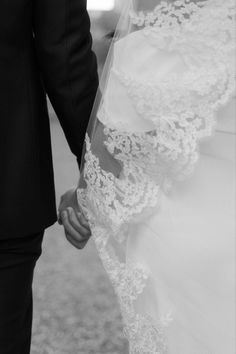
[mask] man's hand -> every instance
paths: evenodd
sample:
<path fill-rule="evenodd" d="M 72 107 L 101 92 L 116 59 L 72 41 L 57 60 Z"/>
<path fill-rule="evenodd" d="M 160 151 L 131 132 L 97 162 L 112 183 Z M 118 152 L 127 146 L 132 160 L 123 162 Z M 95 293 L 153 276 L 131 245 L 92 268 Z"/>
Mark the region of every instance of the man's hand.
<path fill-rule="evenodd" d="M 78 204 L 77 198 L 76 189 L 71 189 L 62 196 L 59 207 L 58 220 L 59 224 L 64 226 L 66 238 L 72 245 L 79 249 L 83 249 L 91 236 L 91 233 L 89 225 L 87 221 L 82 213 Z"/>

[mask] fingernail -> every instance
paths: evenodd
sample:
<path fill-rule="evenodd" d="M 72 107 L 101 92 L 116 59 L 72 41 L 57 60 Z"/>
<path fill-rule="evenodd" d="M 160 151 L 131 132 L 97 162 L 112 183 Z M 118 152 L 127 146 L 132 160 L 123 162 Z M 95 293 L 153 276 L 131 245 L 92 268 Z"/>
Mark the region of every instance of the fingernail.
<path fill-rule="evenodd" d="M 67 215 L 66 211 L 63 211 L 61 214 L 61 215 L 64 219 Z"/>

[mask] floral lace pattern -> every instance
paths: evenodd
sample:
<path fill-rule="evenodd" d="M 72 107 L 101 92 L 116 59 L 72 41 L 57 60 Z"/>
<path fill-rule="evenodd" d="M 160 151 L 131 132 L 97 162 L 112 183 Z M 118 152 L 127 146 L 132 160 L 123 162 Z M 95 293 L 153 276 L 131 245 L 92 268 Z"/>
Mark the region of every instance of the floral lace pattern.
<path fill-rule="evenodd" d="M 148 316 L 144 316 L 136 315 L 135 317 L 130 319 L 127 326 L 125 328 L 125 334 L 131 344 L 130 349 L 130 354 L 148 354 L 152 353 L 159 354 L 168 354 L 168 348 L 165 337 L 165 329 L 172 320 L 171 318 L 161 319 L 158 325 L 152 325 L 152 319 Z"/>
<path fill-rule="evenodd" d="M 184 0 L 171 4 L 163 1 L 156 8 L 153 13 L 147 13 L 131 14 L 131 21 L 139 26 L 145 26 L 145 29 L 140 31 L 151 44 L 161 49 L 180 53 L 182 59 L 187 65 L 187 70 L 183 73 L 171 72 L 162 79 L 145 81 L 132 76 L 124 69 L 113 67 L 112 72 L 124 87 L 138 115 L 147 120 L 151 121 L 156 126 L 156 130 L 153 134 L 159 158 L 161 150 L 172 162 L 179 160 L 179 169 L 182 175 L 188 176 L 198 159 L 198 148 L 199 140 L 212 134 L 215 124 L 215 113 L 219 107 L 229 101 L 235 91 L 235 76 L 234 49 L 235 35 L 234 24 L 235 6 L 231 0 L 225 1 L 223 7 L 221 1 L 215 0 L 194 3 Z M 182 173 L 182 166 L 186 166 L 186 172 Z"/>
<path fill-rule="evenodd" d="M 139 215 L 145 207 L 155 206 L 158 200 L 157 196 L 160 187 L 154 182 L 150 178 L 141 167 L 132 159 L 131 150 L 127 145 L 125 150 L 122 146 L 120 152 L 128 157 L 125 162 L 122 156 L 118 156 L 123 162 L 123 166 L 122 177 L 116 178 L 112 173 L 102 170 L 99 163 L 99 159 L 93 154 L 88 136 L 86 137 L 87 151 L 85 155 L 86 167 L 84 175 L 87 183 L 87 192 L 90 202 L 90 206 L 94 212 L 99 211 L 97 216 L 103 221 L 104 225 L 108 223 L 115 233 L 124 223 L 131 220 L 134 215 Z M 125 142 L 123 134 L 117 136 L 122 140 L 115 139 L 115 134 L 109 136 L 107 143 L 108 149 L 111 153 L 114 148 L 119 149 L 119 144 Z M 106 218 L 109 214 L 109 220 Z"/>
<path fill-rule="evenodd" d="M 194 2 L 190 0 L 177 0 L 170 2 L 166 0 L 162 0 L 151 12 L 138 11 L 137 13 L 133 10 L 130 11 L 130 19 L 131 23 L 139 27 L 148 27 L 152 26 L 162 28 L 166 30 L 170 31 L 171 36 L 173 36 L 173 30 L 180 29 L 186 24 L 192 25 L 196 19 L 198 20 L 200 15 L 202 17 L 203 13 L 209 17 L 214 16 L 221 20 L 222 20 L 222 14 L 232 18 L 235 15 L 234 10 L 235 4 L 234 0 L 228 0 L 224 1 L 224 8 L 221 0 L 201 0 Z M 212 10 L 209 13 L 209 9 Z"/>
<path fill-rule="evenodd" d="M 103 168 L 88 135 L 86 137 L 86 148 L 83 177 L 86 182 L 86 189 L 78 189 L 78 199 L 90 223 L 95 242 L 104 266 L 112 282 L 120 304 L 125 326 L 125 336 L 130 340 L 130 354 L 167 354 L 168 350 L 165 335 L 165 329 L 172 319 L 167 316 L 154 324 L 151 317 L 136 313 L 134 303 L 145 290 L 149 277 L 149 269 L 143 264 L 121 261 L 114 251 L 113 242 L 121 245 L 127 241 L 129 225 L 140 222 L 153 212 L 153 208 L 159 206 L 161 193 L 166 193 L 174 180 L 186 178 L 193 170 L 198 158 L 198 147 L 201 139 L 211 135 L 214 128 L 216 110 L 230 99 L 235 89 L 233 50 L 234 50 L 234 0 L 209 0 L 193 3 L 188 0 L 178 0 L 171 4 L 163 0 L 151 13 L 129 13 L 132 24 L 138 27 L 145 39 L 158 48 L 173 51 L 178 50 L 189 69 L 183 75 L 173 74 L 158 81 L 144 82 L 126 72 L 124 68 L 113 67 L 112 72 L 122 85 L 138 115 L 154 124 L 156 130 L 140 133 L 131 133 L 126 131 L 124 126 L 120 129 L 113 129 L 105 125 L 104 132 L 105 139 L 99 143 L 105 147 L 111 158 L 121 166 L 119 177 Z M 103 122 L 110 122 L 102 105 L 99 113 L 104 116 Z"/>
<path fill-rule="evenodd" d="M 132 264 L 119 261 L 113 250 L 109 245 L 110 232 L 107 228 L 100 224 L 97 218 L 88 207 L 88 194 L 83 190 L 78 188 L 78 198 L 90 223 L 93 237 L 101 258 L 104 267 L 108 274 L 113 285 L 118 298 L 124 323 L 124 334 L 130 343 L 130 353 L 133 354 L 167 354 L 167 345 L 165 335 L 165 329 L 172 320 L 169 314 L 164 318 L 161 318 L 158 324 L 152 323 L 152 319 L 147 316 L 141 316 L 135 312 L 134 303 L 135 301 L 143 291 L 149 276 L 149 270 L 141 264 L 136 263 Z"/>
<path fill-rule="evenodd" d="M 221 76 L 224 76 L 224 84 L 228 83 L 225 88 L 222 84 L 221 91 L 221 96 L 217 99 L 213 96 L 211 100 L 215 101 L 215 108 L 219 105 L 227 101 L 227 96 L 235 82 L 232 77 L 235 75 L 234 55 L 235 41 L 235 4 L 234 0 L 225 0 L 222 4 L 222 0 L 211 0 L 199 1 L 195 3 L 190 0 L 178 0 L 171 3 L 163 1 L 155 8 L 153 12 L 147 13 L 141 12 L 137 13 L 131 12 L 130 14 L 131 22 L 139 27 L 145 27 L 141 31 L 147 40 L 154 46 L 161 49 L 182 54 L 182 58 L 191 69 L 191 76 L 189 75 L 189 82 L 193 81 L 195 90 L 202 94 L 211 90 L 212 95 L 212 87 L 219 84 Z M 170 81 L 173 79 L 180 81 L 178 77 L 172 77 Z M 182 84 L 188 84 L 186 77 Z M 221 74 L 219 78 L 216 74 Z"/>

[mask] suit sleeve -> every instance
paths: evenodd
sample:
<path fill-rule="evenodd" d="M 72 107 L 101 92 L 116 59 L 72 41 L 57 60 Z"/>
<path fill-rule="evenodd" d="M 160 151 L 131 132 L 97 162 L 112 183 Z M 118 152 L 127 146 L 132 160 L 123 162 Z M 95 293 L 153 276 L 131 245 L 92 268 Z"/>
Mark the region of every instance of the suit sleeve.
<path fill-rule="evenodd" d="M 72 152 L 75 154 L 79 162 L 81 158 L 84 138 L 98 85 L 97 66 L 96 58 L 91 49 L 92 41 L 90 31 L 90 22 L 86 7 L 86 0 L 32 0 L 33 4 L 33 29 L 37 56 L 46 90 L 55 111 L 59 119 Z"/>

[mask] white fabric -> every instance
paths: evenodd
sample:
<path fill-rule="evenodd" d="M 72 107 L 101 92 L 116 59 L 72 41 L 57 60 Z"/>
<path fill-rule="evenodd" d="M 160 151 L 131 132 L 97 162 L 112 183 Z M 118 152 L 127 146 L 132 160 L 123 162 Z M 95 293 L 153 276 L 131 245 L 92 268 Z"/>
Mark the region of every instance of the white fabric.
<path fill-rule="evenodd" d="M 235 39 L 234 26 L 235 4 L 232 0 L 208 0 L 201 2 L 180 0 L 173 3 L 162 1 L 149 13 L 135 11 L 137 6 L 130 6 L 129 28 L 134 28 L 114 44 L 111 67 L 106 75 L 107 81 L 96 113 L 98 118 L 92 136 L 86 138 L 86 151 L 80 187 L 86 182 L 86 188 L 78 189 L 78 198 L 89 220 L 100 256 L 113 284 L 119 300 L 124 321 L 126 335 L 130 343 L 130 354 L 235 354 L 235 206 L 236 156 L 235 133 Z M 142 1 L 138 2 L 138 9 L 142 8 Z"/>

